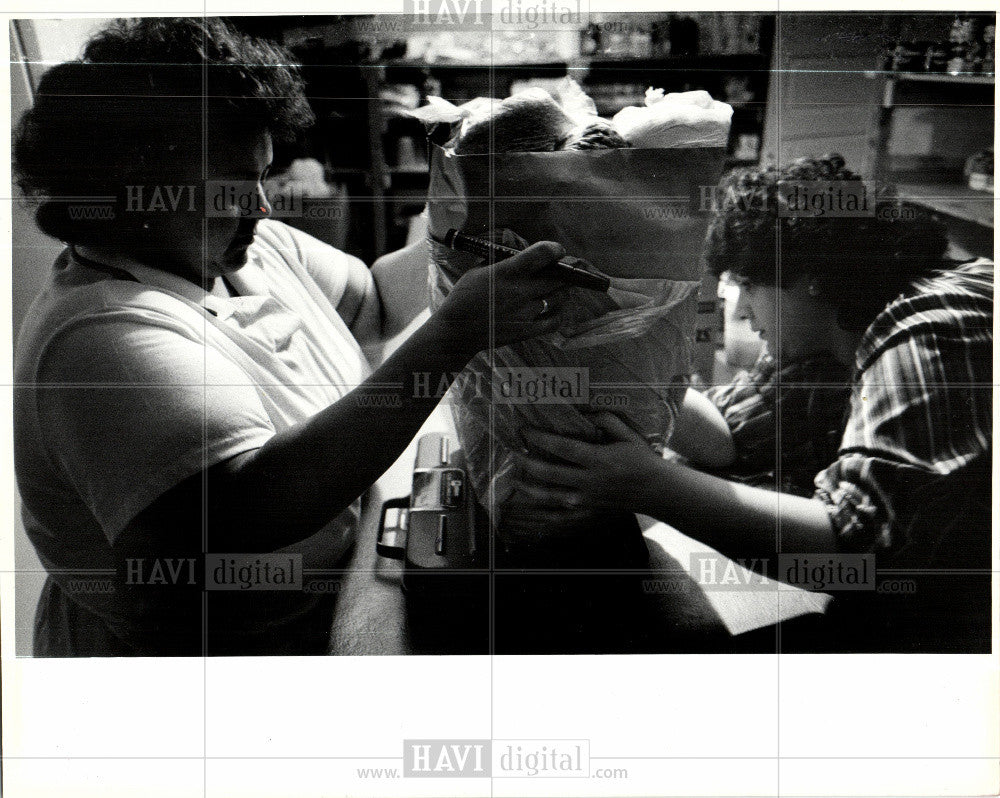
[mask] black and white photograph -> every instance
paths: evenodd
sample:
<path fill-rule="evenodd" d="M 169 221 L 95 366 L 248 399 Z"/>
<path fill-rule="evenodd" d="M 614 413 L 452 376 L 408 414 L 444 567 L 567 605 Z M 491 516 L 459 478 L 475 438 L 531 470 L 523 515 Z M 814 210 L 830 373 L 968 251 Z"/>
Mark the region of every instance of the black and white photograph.
<path fill-rule="evenodd" d="M 44 782 L 27 763 L 79 749 L 42 743 L 24 685 L 59 690 L 91 673 L 137 690 L 146 666 L 194 685 L 160 729 L 198 727 L 161 795 L 960 795 L 997 794 L 996 546 L 993 539 L 995 10 L 928 7 L 687 9 L 647 3 L 635 11 L 571 0 L 398 0 L 373 11 L 281 8 L 184 12 L 10 14 L 11 394 L 3 588 L 4 779 L 13 795 L 127 795 L 145 780 L 127 767 L 89 782 L 71 769 Z M 213 733 L 208 706 L 241 705 L 239 679 L 328 708 L 354 707 L 334 723 L 355 748 L 240 743 L 268 725 L 243 708 L 227 719 L 234 734 Z M 831 735 L 851 758 L 896 762 L 884 772 L 837 774 L 837 750 L 805 754 L 807 713 L 788 716 L 785 683 L 855 715 Z M 594 673 L 582 703 L 560 693 L 558 673 Z M 849 739 L 875 716 L 892 745 L 877 749 Z M 700 756 L 746 770 L 742 780 L 692 771 Z M 535 721 L 500 723 L 508 691 Z M 684 709 L 720 689 L 715 720 Z M 659 713 L 672 717 L 674 747 L 656 748 Z M 82 761 L 132 756 L 89 742 Z M 952 747 L 904 741 L 928 726 Z M 62 708 L 80 725 L 101 699 Z M 939 759 L 940 778 L 915 769 L 908 758 Z M 734 720 L 744 699 L 764 729 Z M 302 761 L 293 783 L 278 778 L 286 758 Z M 311 710 L 287 708 L 279 737 Z M 907 707 L 870 716 L 881 705 L 851 689 Z M 645 704 L 639 671 L 660 676 Z M 598 694 L 602 710 L 569 719 Z"/>

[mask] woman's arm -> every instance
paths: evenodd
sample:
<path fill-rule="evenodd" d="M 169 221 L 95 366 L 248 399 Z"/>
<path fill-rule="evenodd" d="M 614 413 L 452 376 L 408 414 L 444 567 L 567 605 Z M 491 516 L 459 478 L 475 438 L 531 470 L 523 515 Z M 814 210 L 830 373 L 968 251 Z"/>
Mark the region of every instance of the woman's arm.
<path fill-rule="evenodd" d="M 357 258 L 335 249 L 328 244 L 301 231 L 284 225 L 280 228 L 272 223 L 269 229 L 289 239 L 287 246 L 293 247 L 299 260 L 324 292 L 337 305 L 337 310 L 364 349 L 376 351 L 383 342 L 399 334 L 428 306 L 428 243 L 423 238 L 404 248 L 379 257 L 370 268 Z"/>
<path fill-rule="evenodd" d="M 132 544 L 178 533 L 169 527 L 171 517 L 197 518 L 204 498 L 208 551 L 270 551 L 311 536 L 350 505 L 395 461 L 441 398 L 414 391 L 415 375 L 430 375 L 431 386 L 450 382 L 475 353 L 489 346 L 490 292 L 494 293 L 494 344 L 500 345 L 553 331 L 560 323 L 557 316 L 538 318 L 542 298 L 564 285 L 560 279 L 540 274 L 562 253 L 557 244 L 542 243 L 493 267 L 476 269 L 461 278 L 437 313 L 408 339 L 358 388 L 306 421 L 273 436 L 264 445 L 219 463 L 171 490 L 131 524 Z"/>
<path fill-rule="evenodd" d="M 402 249 L 382 256 L 372 266 L 371 273 L 378 291 L 383 311 L 381 334 L 384 340 L 399 334 L 428 306 L 428 249 L 426 241 L 421 240 Z"/>
<path fill-rule="evenodd" d="M 817 500 L 734 483 L 687 467 L 679 463 L 660 460 L 640 490 L 640 504 L 633 510 L 652 516 L 698 539 L 733 559 L 770 559 L 773 567 L 775 553 L 828 553 L 836 550 L 834 535 L 827 511 Z"/>
<path fill-rule="evenodd" d="M 834 533 L 826 510 L 819 501 L 737 484 L 658 457 L 640 437 L 611 415 L 601 416 L 601 423 L 614 442 L 603 444 L 589 444 L 536 430 L 527 430 L 523 435 L 529 454 L 516 455 L 522 473 L 518 487 L 544 504 L 569 508 L 584 506 L 608 507 L 651 515 L 700 540 L 732 558 L 767 560 L 774 567 L 776 553 L 835 552 Z"/>
<path fill-rule="evenodd" d="M 669 443 L 670 448 L 696 465 L 712 468 L 721 468 L 731 465 L 735 459 L 735 449 L 732 436 L 728 425 L 720 412 L 710 400 L 697 390 L 688 388 Z"/>

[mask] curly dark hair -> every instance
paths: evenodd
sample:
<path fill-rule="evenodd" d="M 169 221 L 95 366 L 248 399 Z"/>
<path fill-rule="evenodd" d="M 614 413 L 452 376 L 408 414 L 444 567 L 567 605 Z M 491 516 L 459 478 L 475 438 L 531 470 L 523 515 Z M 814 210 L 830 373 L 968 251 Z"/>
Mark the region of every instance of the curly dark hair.
<path fill-rule="evenodd" d="M 167 180 L 181 158 L 199 158 L 207 114 L 221 130 L 261 129 L 280 141 L 288 140 L 315 121 L 298 70 L 287 51 L 272 43 L 247 37 L 216 18 L 144 18 L 115 20 L 87 43 L 81 60 L 66 62 L 47 70 L 40 83 L 33 107 L 24 115 L 13 137 L 13 169 L 25 194 L 41 198 L 35 219 L 43 231 L 68 243 L 98 243 L 121 228 L 133 214 L 114 213 L 115 220 L 76 222 L 67 214 L 67 198 L 114 197 L 119 209 L 125 198 L 125 186 Z"/>
<path fill-rule="evenodd" d="M 818 157 L 801 158 L 786 166 L 737 170 L 726 175 L 719 184 L 719 209 L 708 229 L 705 257 L 709 270 L 718 277 L 725 272 L 754 284 L 787 288 L 805 274 L 820 287 L 820 297 L 838 306 L 838 321 L 845 330 L 864 330 L 886 303 L 915 279 L 945 265 L 944 256 L 948 244 L 944 225 L 932 214 L 889 193 L 870 199 L 871 215 L 853 216 L 788 212 L 790 190 L 808 181 L 816 181 L 821 192 L 826 187 L 834 194 L 837 181 L 863 181 L 859 175 L 846 168 L 844 157 L 834 153 Z"/>

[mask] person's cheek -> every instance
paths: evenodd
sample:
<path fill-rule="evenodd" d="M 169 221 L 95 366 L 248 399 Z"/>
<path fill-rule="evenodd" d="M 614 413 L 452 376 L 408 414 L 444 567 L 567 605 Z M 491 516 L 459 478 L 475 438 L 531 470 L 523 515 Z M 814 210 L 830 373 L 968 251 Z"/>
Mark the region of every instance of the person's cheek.
<path fill-rule="evenodd" d="M 222 202 L 214 202 L 206 208 L 206 235 L 211 251 L 216 254 L 222 254 L 229 246 L 236 234 L 241 224 L 247 218 L 248 212 L 241 207 L 246 201 L 245 193 L 239 190 L 243 187 L 238 184 L 226 185 L 226 190 Z"/>
<path fill-rule="evenodd" d="M 744 286 L 738 287 L 734 314 L 737 319 L 749 319 L 752 313 L 752 309 L 749 299 L 749 289 Z"/>
<path fill-rule="evenodd" d="M 236 235 L 240 223 L 238 218 L 217 218 L 206 219 L 206 238 L 209 249 L 215 253 L 220 253 L 226 250 Z"/>
<path fill-rule="evenodd" d="M 758 297 L 747 301 L 747 317 L 752 328 L 758 332 L 767 328 L 768 316 L 766 312 L 766 307 L 762 305 Z"/>
<path fill-rule="evenodd" d="M 185 260 L 195 274 L 200 274 L 205 261 L 204 216 L 200 207 L 193 210 L 187 208 L 175 214 L 176 226 L 176 236 L 178 243 L 186 253 Z"/>

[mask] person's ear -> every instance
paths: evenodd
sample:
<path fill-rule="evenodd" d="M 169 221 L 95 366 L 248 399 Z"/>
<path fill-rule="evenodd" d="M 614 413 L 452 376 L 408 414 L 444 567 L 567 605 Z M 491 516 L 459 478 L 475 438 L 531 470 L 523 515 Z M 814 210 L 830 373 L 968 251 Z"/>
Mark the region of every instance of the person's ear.
<path fill-rule="evenodd" d="M 799 278 L 799 285 L 805 289 L 805 293 L 811 298 L 817 299 L 822 297 L 823 293 L 822 281 L 811 274 L 807 273 Z"/>

